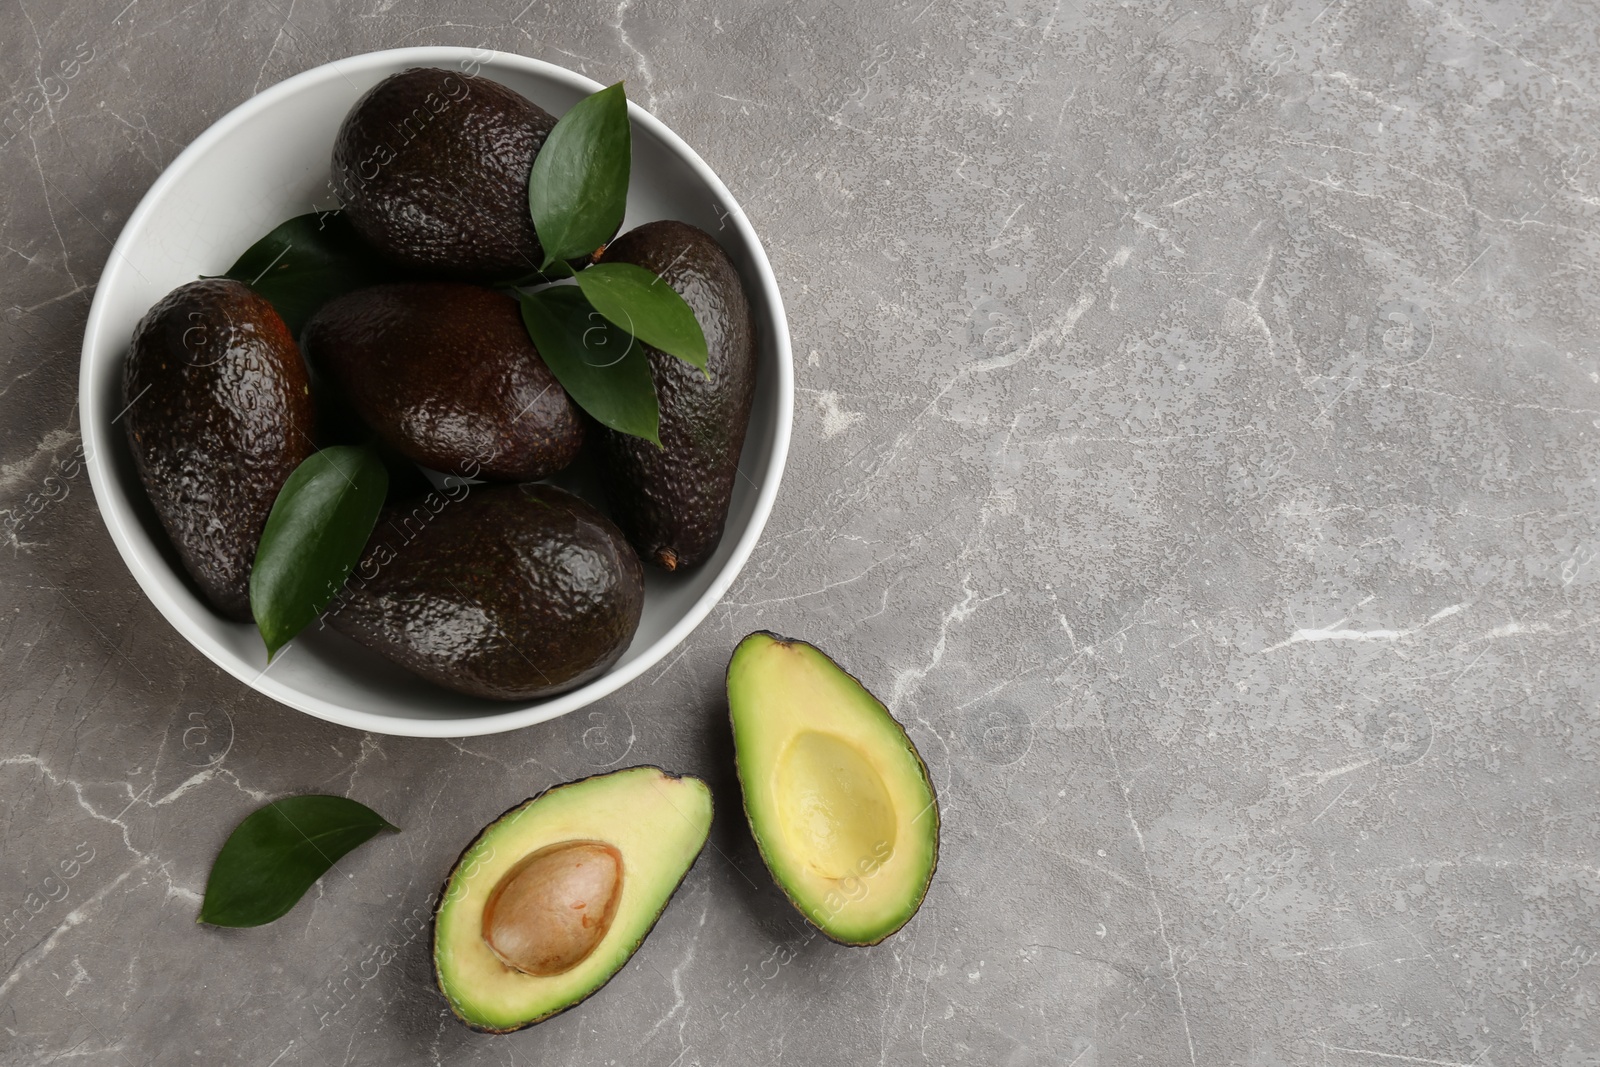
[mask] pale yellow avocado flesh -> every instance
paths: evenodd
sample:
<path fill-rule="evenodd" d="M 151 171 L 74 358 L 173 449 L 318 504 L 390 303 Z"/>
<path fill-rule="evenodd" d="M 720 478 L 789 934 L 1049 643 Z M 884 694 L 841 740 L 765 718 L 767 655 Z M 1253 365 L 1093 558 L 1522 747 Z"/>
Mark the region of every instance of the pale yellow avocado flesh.
<path fill-rule="evenodd" d="M 675 777 L 655 767 L 636 767 L 557 786 L 509 811 L 489 825 L 461 856 L 446 882 L 435 916 L 434 959 L 437 982 L 457 1016 L 474 1028 L 502 1033 L 535 1023 L 576 1004 L 605 984 L 633 955 L 701 851 L 709 831 L 713 807 L 708 787 L 696 777 Z M 542 977 L 524 974 L 501 963 L 483 939 L 483 911 L 490 894 L 512 867 L 538 849 L 564 841 L 600 842 L 614 847 L 622 858 L 620 898 L 606 934 L 577 965 L 561 973 Z"/>
<path fill-rule="evenodd" d="M 814 646 L 758 631 L 741 642 L 730 661 L 727 682 L 738 769 L 750 826 L 770 871 L 791 901 L 830 938 L 849 944 L 875 944 L 902 927 L 921 904 L 937 861 L 939 813 L 925 765 L 902 727 L 863 686 Z"/>

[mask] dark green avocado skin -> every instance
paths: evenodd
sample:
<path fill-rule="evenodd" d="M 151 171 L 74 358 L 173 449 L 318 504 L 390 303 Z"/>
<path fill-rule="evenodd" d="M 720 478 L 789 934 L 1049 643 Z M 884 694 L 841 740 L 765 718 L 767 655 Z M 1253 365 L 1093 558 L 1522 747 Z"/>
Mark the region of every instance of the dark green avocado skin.
<path fill-rule="evenodd" d="M 502 293 L 461 282 L 387 284 L 356 291 L 327 303 L 307 325 L 301 337 L 313 368 L 332 379 L 363 421 L 389 446 L 424 467 L 476 477 L 519 481 L 540 478 L 566 467 L 580 452 L 585 429 L 582 415 L 543 362 L 527 333 L 516 300 Z"/>
<path fill-rule="evenodd" d="M 163 525 L 190 575 L 213 606 L 231 620 L 250 621 L 248 583 L 257 545 L 276 496 L 294 469 L 315 450 L 315 413 L 306 366 L 284 322 L 270 304 L 240 282 L 210 278 L 179 286 L 151 308 L 136 328 L 124 372 L 124 428 L 137 471 Z"/>
<path fill-rule="evenodd" d="M 564 490 L 544 484 L 456 486 L 449 497 L 436 494 L 413 506 L 386 508 L 364 555 L 326 619 L 332 627 L 422 677 L 448 689 L 496 700 L 533 700 L 582 685 L 605 671 L 625 650 L 637 629 L 643 605 L 642 568 L 618 529 L 596 509 Z"/>
<path fill-rule="evenodd" d="M 493 278 L 525 274 L 537 268 L 544 258 L 529 215 L 527 186 L 533 160 L 557 120 L 513 90 L 487 78 L 440 68 L 415 68 L 390 76 L 365 94 L 347 115 L 336 137 L 331 172 L 346 214 L 359 233 L 397 265 L 462 278 Z"/>
<path fill-rule="evenodd" d="M 597 427 L 594 434 L 615 518 L 643 560 L 669 571 L 695 566 L 709 557 L 719 543 L 728 512 L 752 405 L 756 366 L 753 315 L 736 268 L 718 243 L 704 231 L 679 221 L 657 221 L 633 229 L 606 247 L 600 261 L 633 263 L 655 272 L 684 298 L 696 315 L 707 340 L 710 380 L 684 361 L 646 346 L 660 407 L 660 449 L 641 439 Z"/>

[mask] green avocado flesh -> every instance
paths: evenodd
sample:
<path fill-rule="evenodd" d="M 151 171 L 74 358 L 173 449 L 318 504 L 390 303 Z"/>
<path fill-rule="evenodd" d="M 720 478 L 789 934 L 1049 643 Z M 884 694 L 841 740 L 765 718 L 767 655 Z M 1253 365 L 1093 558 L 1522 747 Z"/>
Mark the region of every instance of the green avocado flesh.
<path fill-rule="evenodd" d="M 673 776 L 653 766 L 639 766 L 556 786 L 496 818 L 462 854 L 445 883 L 434 917 L 434 964 L 437 983 L 458 1018 L 476 1030 L 504 1033 L 532 1025 L 573 1006 L 597 991 L 629 960 L 657 920 L 705 844 L 713 814 L 709 788 L 699 778 Z"/>
<path fill-rule="evenodd" d="M 772 876 L 794 905 L 829 938 L 848 945 L 874 945 L 902 928 L 922 903 L 938 859 L 939 811 L 927 769 L 905 731 L 878 700 L 823 652 L 806 643 L 759 631 L 746 637 L 734 651 L 726 675 L 737 767 L 750 828 Z"/>

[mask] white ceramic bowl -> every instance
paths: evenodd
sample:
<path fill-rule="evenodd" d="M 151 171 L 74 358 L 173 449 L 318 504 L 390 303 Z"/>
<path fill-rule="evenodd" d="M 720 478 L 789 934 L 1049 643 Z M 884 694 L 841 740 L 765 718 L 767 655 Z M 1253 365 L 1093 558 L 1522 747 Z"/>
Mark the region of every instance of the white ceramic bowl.
<path fill-rule="evenodd" d="M 625 229 L 660 217 L 688 221 L 715 235 L 737 264 L 755 312 L 759 342 L 757 393 L 723 542 L 711 560 L 681 577 L 648 571 L 643 619 L 631 646 L 609 672 L 584 687 L 528 705 L 482 701 L 435 688 L 326 628 L 307 630 L 267 669 L 264 647 L 254 627 L 225 621 L 211 611 L 185 577 L 139 482 L 120 425 L 123 363 L 134 326 L 147 309 L 171 289 L 202 274 L 219 275 L 256 239 L 290 216 L 333 204 L 328 185 L 329 159 L 338 124 L 361 94 L 391 73 L 423 65 L 477 72 L 508 85 L 557 116 L 601 85 L 565 68 L 516 55 L 453 47 L 424 47 L 369 53 L 318 67 L 269 88 L 224 116 L 181 153 L 152 186 L 125 226 L 100 278 L 86 328 L 81 367 L 80 398 L 84 447 L 96 499 L 118 550 L 147 596 L 181 634 L 218 665 L 262 694 L 320 718 L 361 730 L 408 736 L 463 736 L 507 731 L 560 716 L 607 695 L 648 670 L 684 639 L 725 592 L 750 554 L 768 517 L 784 467 L 792 419 L 793 365 L 781 296 L 759 240 L 727 189 L 692 149 L 659 121 L 633 104 L 633 169 Z"/>

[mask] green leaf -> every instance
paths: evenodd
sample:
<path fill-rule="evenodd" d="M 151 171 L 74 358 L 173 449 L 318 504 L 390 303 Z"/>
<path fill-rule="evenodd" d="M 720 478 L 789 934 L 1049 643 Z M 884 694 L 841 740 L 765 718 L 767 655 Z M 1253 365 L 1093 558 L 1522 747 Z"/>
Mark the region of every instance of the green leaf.
<path fill-rule="evenodd" d="M 270 657 L 320 614 L 342 586 L 358 560 L 375 525 L 387 491 L 388 475 L 378 451 L 370 447 L 343 445 L 323 449 L 304 460 L 290 476 L 276 498 L 258 546 L 249 585 L 252 612 Z"/>
<path fill-rule="evenodd" d="M 619 82 L 576 103 L 558 122 L 535 157 L 529 179 L 529 204 L 532 221 L 546 256 L 542 269 L 548 269 L 553 261 L 591 255 L 617 232 L 624 216 L 631 164 L 631 132 L 623 84 Z"/>
<path fill-rule="evenodd" d="M 702 329 L 690 307 L 672 287 L 651 271 L 635 264 L 619 262 L 597 264 L 577 274 L 577 283 L 594 308 L 609 320 L 647 344 L 684 360 L 707 374 L 707 344 Z"/>
<path fill-rule="evenodd" d="M 612 429 L 651 441 L 659 447 L 659 409 L 647 353 L 638 341 L 606 320 L 592 307 L 577 286 L 565 285 L 545 289 L 521 297 L 523 321 L 542 359 L 572 399 L 598 421 Z"/>
<path fill-rule="evenodd" d="M 383 830 L 399 831 L 368 807 L 342 796 L 308 795 L 276 800 L 246 817 L 231 834 L 213 863 L 197 922 L 228 927 L 247 927 L 267 924 L 288 913 L 309 887 L 342 857 Z"/>
<path fill-rule="evenodd" d="M 251 246 L 223 276 L 246 283 L 274 305 L 294 336 L 323 303 L 343 293 L 391 279 L 395 274 L 359 236 L 341 211 L 307 213 L 287 220 Z"/>
<path fill-rule="evenodd" d="M 545 269 L 527 272 L 515 277 L 495 280 L 488 283 L 491 287 L 519 289 L 551 284 L 572 276 L 574 272 L 572 267 L 564 260 L 559 259 L 549 263 Z"/>

